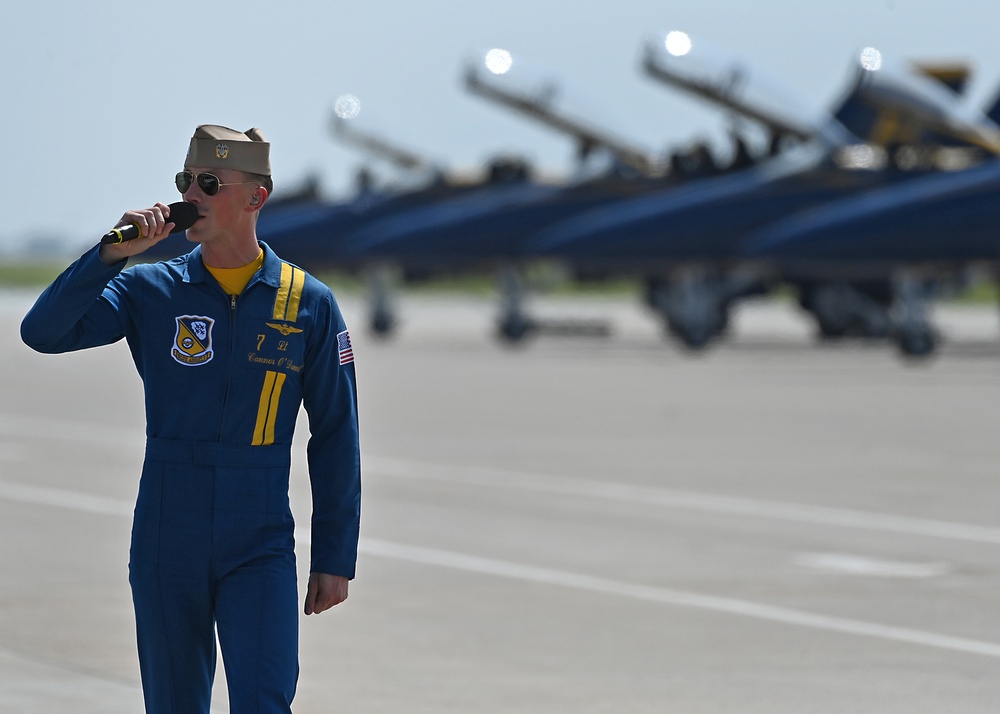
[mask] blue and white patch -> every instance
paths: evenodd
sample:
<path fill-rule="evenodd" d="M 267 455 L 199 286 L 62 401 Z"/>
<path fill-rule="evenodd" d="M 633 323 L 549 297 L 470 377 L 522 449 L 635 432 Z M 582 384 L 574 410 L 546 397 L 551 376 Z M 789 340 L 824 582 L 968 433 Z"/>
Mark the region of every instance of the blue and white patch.
<path fill-rule="evenodd" d="M 188 366 L 198 366 L 208 363 L 214 356 L 212 345 L 212 330 L 214 323 L 214 319 L 202 316 L 185 315 L 176 317 L 176 333 L 171 355 L 178 363 Z"/>

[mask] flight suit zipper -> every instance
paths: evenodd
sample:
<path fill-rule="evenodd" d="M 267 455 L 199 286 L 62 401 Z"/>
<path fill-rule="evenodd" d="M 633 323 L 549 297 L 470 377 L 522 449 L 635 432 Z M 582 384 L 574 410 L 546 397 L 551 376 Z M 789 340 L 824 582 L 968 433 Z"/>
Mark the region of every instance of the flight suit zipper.
<path fill-rule="evenodd" d="M 220 411 L 220 419 L 217 437 L 217 442 L 222 442 L 223 438 L 223 430 L 225 422 L 228 399 L 229 389 L 232 376 L 234 355 L 235 351 L 235 337 L 236 325 L 235 316 L 237 301 L 237 295 L 229 295 L 230 300 L 229 321 L 229 346 L 226 372 L 225 389 L 223 394 L 222 407 Z"/>
<path fill-rule="evenodd" d="M 217 441 L 222 442 L 226 420 L 229 391 L 237 358 L 236 354 L 237 330 L 236 313 L 238 300 L 255 284 L 259 281 L 259 271 L 258 274 L 252 277 L 239 295 L 227 294 L 229 299 L 229 353 L 227 361 L 225 389 L 223 395 Z"/>

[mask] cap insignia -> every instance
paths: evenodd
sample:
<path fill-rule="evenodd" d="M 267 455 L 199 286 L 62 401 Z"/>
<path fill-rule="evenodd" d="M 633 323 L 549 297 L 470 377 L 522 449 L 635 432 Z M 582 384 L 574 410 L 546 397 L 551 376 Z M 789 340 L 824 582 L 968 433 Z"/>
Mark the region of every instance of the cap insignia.
<path fill-rule="evenodd" d="M 229 146 L 223 143 L 219 143 L 215 148 L 216 158 L 223 160 L 228 158 L 229 150 Z"/>

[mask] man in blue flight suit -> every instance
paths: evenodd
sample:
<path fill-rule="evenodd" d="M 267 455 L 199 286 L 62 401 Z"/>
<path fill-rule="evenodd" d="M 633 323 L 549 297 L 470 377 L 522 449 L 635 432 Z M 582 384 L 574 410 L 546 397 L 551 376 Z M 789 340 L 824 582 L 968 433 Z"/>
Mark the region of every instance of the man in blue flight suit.
<path fill-rule="evenodd" d="M 355 366 L 349 334 L 331 290 L 296 266 L 283 261 L 256 238 L 256 218 L 272 190 L 268 145 L 257 128 L 242 132 L 211 124 L 197 127 L 176 184 L 186 201 L 196 206 L 198 217 L 186 236 L 197 245 L 188 255 L 164 262 L 125 267 L 126 260 L 165 238 L 173 227 L 166 204 L 126 212 L 116 227 L 137 226 L 139 239 L 94 247 L 71 266 L 47 288 L 21 323 L 22 340 L 39 352 L 56 353 L 107 344 L 125 338 L 144 386 L 147 423 L 146 452 L 134 516 L 129 567 L 146 712 L 153 714 L 207 714 L 210 706 L 217 630 L 229 686 L 231 712 L 289 713 L 298 675 L 298 607 L 292 521 L 288 494 L 291 441 L 300 404 L 309 416 L 308 462 L 313 501 L 310 573 L 304 607 L 307 616 L 343 602 L 355 573 L 361 493 Z"/>

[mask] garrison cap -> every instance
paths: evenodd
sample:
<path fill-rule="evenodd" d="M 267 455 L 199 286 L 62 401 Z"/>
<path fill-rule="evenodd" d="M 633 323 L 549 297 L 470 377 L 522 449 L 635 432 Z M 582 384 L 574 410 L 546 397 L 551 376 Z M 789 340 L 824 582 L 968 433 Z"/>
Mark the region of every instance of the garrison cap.
<path fill-rule="evenodd" d="M 197 167 L 231 169 L 267 176 L 271 175 L 269 159 L 269 143 L 265 141 L 263 133 L 255 127 L 242 132 L 218 125 L 200 125 L 196 129 L 190 143 L 184 167 Z"/>

